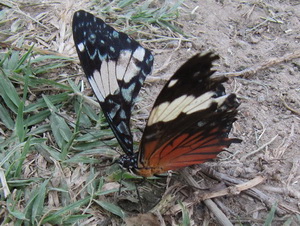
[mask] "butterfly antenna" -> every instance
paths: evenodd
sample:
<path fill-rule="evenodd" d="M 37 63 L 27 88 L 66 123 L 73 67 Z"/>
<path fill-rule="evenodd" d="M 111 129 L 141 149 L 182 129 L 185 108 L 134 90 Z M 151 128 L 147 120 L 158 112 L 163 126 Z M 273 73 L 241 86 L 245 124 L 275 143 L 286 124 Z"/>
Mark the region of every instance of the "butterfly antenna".
<path fill-rule="evenodd" d="M 143 183 L 146 179 L 144 176 L 142 181 L 138 183 L 139 182 L 134 182 L 134 183 L 136 190 L 136 191 L 138 198 L 140 206 L 140 209 L 141 213 L 144 213 L 144 209 L 142 203 L 142 201 L 138 187 L 138 184 Z M 119 181 L 120 186 L 119 189 L 118 195 L 120 196 L 122 187 L 123 176 L 125 171 L 122 171 L 120 180 Z M 113 162 L 116 163 L 117 163 L 117 161 Z"/>
<path fill-rule="evenodd" d="M 138 187 L 137 183 L 134 183 L 135 185 L 136 190 L 139 202 L 140 203 L 141 213 L 144 213 L 144 211 L 141 198 Z"/>
<path fill-rule="evenodd" d="M 111 166 L 116 163 L 117 163 L 117 161 L 113 161 L 112 163 L 104 165 L 99 166 L 100 170 L 102 168 L 105 168 Z"/>
<path fill-rule="evenodd" d="M 118 194 L 120 197 L 121 192 L 122 184 L 124 172 L 122 169 L 121 173 L 121 177 L 119 181 L 120 186 L 119 189 Z M 116 160 L 115 163 L 117 162 Z"/>

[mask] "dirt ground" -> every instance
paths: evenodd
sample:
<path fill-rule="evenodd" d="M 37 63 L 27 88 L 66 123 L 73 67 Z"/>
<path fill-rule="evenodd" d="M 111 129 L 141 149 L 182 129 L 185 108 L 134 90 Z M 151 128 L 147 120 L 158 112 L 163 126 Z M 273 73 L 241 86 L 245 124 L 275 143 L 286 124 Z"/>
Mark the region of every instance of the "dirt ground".
<path fill-rule="evenodd" d="M 257 187 L 271 199 L 276 200 L 280 210 L 288 214 L 299 213 L 300 195 L 299 185 L 300 171 L 300 138 L 299 134 L 300 86 L 299 56 L 300 26 L 300 1 L 265 1 L 244 3 L 237 1 L 191 1 L 187 4 L 194 9 L 198 6 L 193 16 L 189 15 L 183 17 L 183 29 L 196 37 L 191 48 L 181 49 L 179 55 L 186 57 L 188 51 L 192 52 L 196 50 L 209 49 L 216 51 L 221 57 L 220 63 L 216 69 L 221 73 L 226 73 L 230 76 L 237 75 L 236 72 L 243 71 L 242 76 L 232 77 L 228 85 L 228 90 L 236 92 L 241 102 L 239 118 L 235 125 L 232 135 L 242 139 L 244 143 L 230 147 L 233 154 L 228 159 L 218 162 L 215 167 L 216 171 L 241 179 L 249 180 L 258 175 L 265 177 L 265 182 Z M 252 224 L 259 219 L 264 219 L 268 211 L 264 202 L 252 198 L 242 193 L 240 195 L 220 198 L 221 202 L 229 209 L 230 213 L 241 218 L 253 218 Z M 247 73 L 249 69 L 256 73 Z M 283 223 L 277 222 L 278 226 Z"/>
<path fill-rule="evenodd" d="M 179 64 L 195 53 L 201 51 L 213 50 L 219 54 L 221 59 L 216 66 L 218 73 L 224 73 L 231 77 L 227 85 L 227 91 L 237 93 L 241 103 L 238 119 L 234 126 L 232 136 L 241 138 L 243 143 L 229 147 L 231 153 L 223 153 L 218 162 L 206 163 L 217 171 L 232 177 L 246 181 L 254 178 L 259 175 L 264 177 L 265 181 L 256 187 L 268 197 L 263 201 L 258 194 L 251 195 L 243 193 L 236 195 L 219 198 L 216 202 L 220 205 L 230 219 L 239 218 L 242 224 L 261 225 L 270 209 L 269 201 L 278 203 L 277 221 L 271 225 L 282 225 L 287 216 L 291 214 L 300 214 L 300 191 L 299 187 L 300 171 L 300 128 L 299 124 L 300 100 L 300 61 L 299 57 L 300 35 L 300 1 L 252 1 L 248 2 L 234 1 L 203 1 L 189 1 L 181 14 L 180 21 L 183 31 L 193 36 L 193 41 L 179 43 L 179 41 L 170 43 L 179 49 L 175 52 L 171 49 L 165 48 L 163 53 L 155 54 L 156 69 L 160 67 L 171 54 L 171 61 L 163 72 L 166 77 L 170 76 Z M 205 215 L 197 214 L 198 208 L 194 205 L 194 223 L 197 225 L 205 219 Z M 197 181 L 201 179 L 198 167 L 193 167 L 194 177 Z M 293 221 L 292 225 L 300 224 Z M 160 72 L 153 75 L 158 77 Z"/>
<path fill-rule="evenodd" d="M 171 39 L 164 42 L 150 43 L 143 43 L 152 50 L 155 58 L 154 72 L 146 82 L 145 88 L 140 92 L 145 101 L 139 105 L 140 111 L 140 119 L 147 115 L 156 96 L 165 80 L 170 77 L 177 68 L 191 56 L 199 52 L 213 51 L 221 56 L 215 67 L 219 74 L 227 74 L 230 78 L 226 86 L 227 92 L 236 92 L 240 101 L 238 120 L 235 123 L 231 136 L 240 138 L 244 142 L 230 146 L 229 152 L 221 153 L 220 158 L 216 161 L 199 166 L 191 167 L 188 171 L 199 184 L 203 191 L 209 192 L 224 188 L 228 185 L 239 184 L 257 178 L 263 178 L 263 182 L 253 188 L 257 190 L 247 190 L 241 193 L 232 191 L 227 195 L 212 199 L 233 224 L 254 225 L 262 225 L 274 203 L 277 203 L 277 211 L 272 225 L 281 225 L 290 218 L 290 225 L 300 224 L 300 123 L 300 0 L 272 1 L 250 1 L 218 0 L 214 1 L 204 0 L 186 2 L 181 8 L 177 25 L 190 37 L 179 39 Z M 199 202 L 194 202 L 195 189 L 185 188 L 180 191 L 180 196 L 184 203 L 192 203 L 186 210 L 191 218 L 191 225 L 218 225 L 215 215 L 207 209 L 207 203 Z M 48 50 L 61 53 L 70 56 L 76 56 L 69 27 L 65 39 L 60 40 L 64 45 L 60 45 L 58 40 L 54 42 L 49 41 Z M 56 4 L 49 4 L 45 3 L 41 10 L 57 10 L 60 16 L 64 10 L 70 12 L 83 8 L 84 4 L 75 5 L 73 1 L 68 1 L 60 7 Z M 161 215 L 167 225 L 174 225 L 181 217 L 174 209 Z M 127 224 L 132 225 L 142 219 L 146 224 L 148 216 L 152 221 L 152 215 L 139 216 L 128 220 Z M 207 172 L 206 165 L 218 172 L 214 176 L 219 179 L 213 181 L 207 175 L 213 177 L 211 172 Z M 142 127 L 146 117 L 138 123 L 133 127 Z M 57 21 L 52 20 L 55 26 Z"/>

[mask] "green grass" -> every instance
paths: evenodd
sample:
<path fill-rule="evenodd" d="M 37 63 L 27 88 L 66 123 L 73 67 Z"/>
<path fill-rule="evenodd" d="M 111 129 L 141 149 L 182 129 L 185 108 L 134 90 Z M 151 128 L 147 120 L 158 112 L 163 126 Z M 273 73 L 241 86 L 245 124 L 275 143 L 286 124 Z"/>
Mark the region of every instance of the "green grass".
<path fill-rule="evenodd" d="M 183 0 L 176 1 L 172 4 L 166 0 L 161 3 L 157 1 L 152 1 L 122 0 L 117 0 L 113 1 L 94 1 L 98 3 L 93 5 L 94 11 L 98 14 L 104 18 L 108 18 L 123 31 L 129 34 L 133 35 L 136 33 L 143 33 L 143 34 L 151 32 L 151 26 L 157 27 L 156 31 L 160 31 L 162 34 L 168 32 L 168 35 L 184 34 L 180 27 L 176 24 L 176 20 L 179 15 L 179 9 L 183 2 Z"/>
<path fill-rule="evenodd" d="M 84 102 L 82 95 L 73 95 L 79 88 L 71 81 L 62 83 L 45 78 L 45 72 L 51 72 L 60 67 L 69 65 L 72 59 L 58 58 L 51 56 L 38 56 L 32 57 L 33 53 L 30 50 L 24 54 L 16 51 L 10 51 L 0 54 L 1 67 L 0 76 L 0 118 L 1 122 L 0 151 L 0 167 L 4 173 L 1 184 L 7 184 L 11 194 L 4 194 L 3 187 L 0 192 L 2 201 L 6 201 L 5 208 L 7 212 L 1 217 L 4 223 L 14 222 L 15 225 L 22 225 L 43 224 L 47 222 L 54 224 L 58 224 L 75 222 L 91 215 L 81 213 L 80 208 L 102 195 L 103 179 L 94 177 L 92 170 L 88 178 L 93 179 L 83 190 L 88 192 L 84 199 L 72 200 L 68 193 L 70 189 L 61 177 L 58 187 L 53 188 L 50 182 L 56 177 L 51 173 L 46 177 L 40 176 L 38 171 L 33 175 L 24 175 L 24 168 L 28 167 L 32 169 L 42 167 L 36 162 L 32 163 L 28 160 L 29 156 L 41 155 L 50 162 L 46 170 L 55 172 L 55 163 L 63 169 L 67 167 L 74 168 L 74 164 L 80 164 L 84 163 L 93 165 L 100 162 L 94 155 L 114 156 L 118 154 L 109 147 L 118 145 L 115 140 L 109 140 L 104 143 L 100 139 L 112 137 L 112 133 L 107 127 L 102 114 L 98 115 L 95 109 Z M 54 189 L 61 198 L 61 207 L 52 209 L 47 206 L 48 193 Z M 95 201 L 99 206 L 121 217 L 125 217 L 121 209 L 115 205 L 100 201 Z M 70 122 L 60 115 L 62 111 L 73 114 L 74 122 Z M 34 65 L 39 61 L 43 63 L 43 68 Z M 33 100 L 29 99 L 29 94 L 35 94 Z M 83 124 L 88 128 L 81 130 Z M 55 59 L 59 59 L 60 63 L 55 62 Z M 46 135 L 52 138 L 50 142 Z"/>
<path fill-rule="evenodd" d="M 41 225 L 47 224 L 70 225 L 87 220 L 92 217 L 103 219 L 113 217 L 115 222 L 119 222 L 127 216 L 120 207 L 108 201 L 107 197 L 119 193 L 119 188 L 114 186 L 108 187 L 109 183 L 113 183 L 123 178 L 136 178 L 129 174 L 124 174 L 117 166 L 107 167 L 99 169 L 99 165 L 106 165 L 100 161 L 102 157 L 114 159 L 118 154 L 114 149 L 118 144 L 97 106 L 91 105 L 87 99 L 80 91 L 82 87 L 72 81 L 71 76 L 67 79 L 65 74 L 73 75 L 74 59 L 53 55 L 43 55 L 34 52 L 32 47 L 27 51 L 22 50 L 22 44 L 18 43 L 21 50 L 10 49 L 0 53 L 0 180 L 0 220 L 1 224 L 26 225 Z M 102 2 L 99 7 L 94 10 L 105 14 L 126 32 L 133 33 L 140 30 L 147 29 L 150 25 L 160 27 L 167 30 L 181 32 L 171 21 L 177 18 L 180 2 L 170 7 L 165 4 L 157 10 L 149 5 L 150 1 L 144 1 L 139 4 L 135 1 L 105 1 L 105 7 L 100 8 Z M 124 181 L 122 191 L 136 190 L 134 184 Z M 125 26 L 127 20 L 134 26 Z M 135 4 L 135 10 L 128 4 Z M 65 71 L 61 75 L 58 71 Z M 0 16 L 5 18 L 4 13 Z"/>

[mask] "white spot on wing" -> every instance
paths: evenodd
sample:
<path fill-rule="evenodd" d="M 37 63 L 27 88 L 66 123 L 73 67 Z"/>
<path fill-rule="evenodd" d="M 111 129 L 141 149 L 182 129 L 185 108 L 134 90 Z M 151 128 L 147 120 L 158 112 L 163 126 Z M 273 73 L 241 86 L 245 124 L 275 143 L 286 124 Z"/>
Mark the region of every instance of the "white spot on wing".
<path fill-rule="evenodd" d="M 126 69 L 130 59 L 131 53 L 131 51 L 126 50 L 122 50 L 120 53 L 117 63 L 116 74 L 117 74 L 117 78 L 118 80 L 122 80 L 126 72 Z"/>
<path fill-rule="evenodd" d="M 217 98 L 213 98 L 216 92 L 210 91 L 212 92 L 207 92 L 200 96 L 196 98 L 190 94 L 190 96 L 184 95 L 174 100 L 170 104 L 169 102 L 165 102 L 155 107 L 152 111 L 149 118 L 147 126 L 150 126 L 158 122 L 168 122 L 175 119 L 182 113 L 184 113 L 188 115 L 196 112 L 204 110 L 210 107 L 213 103 L 217 103 L 219 108 L 222 105 L 228 96 L 229 95 L 222 96 Z"/>
<path fill-rule="evenodd" d="M 121 121 L 119 125 L 117 127 L 121 133 L 126 134 L 124 135 L 129 135 L 130 133 L 127 126 L 126 125 L 124 121 Z"/>
<path fill-rule="evenodd" d="M 119 33 L 117 31 L 113 31 L 113 37 L 115 38 L 119 38 Z"/>
<path fill-rule="evenodd" d="M 111 95 L 112 93 L 112 95 L 116 93 L 116 92 L 119 88 L 118 81 L 117 82 L 116 67 L 116 62 L 114 61 L 109 61 L 108 63 L 109 79 L 109 91 Z"/>
<path fill-rule="evenodd" d="M 126 113 L 122 108 L 119 115 L 121 119 L 126 119 Z"/>
<path fill-rule="evenodd" d="M 132 101 L 132 94 L 135 87 L 135 83 L 133 83 L 126 89 L 122 89 L 122 96 L 124 97 L 125 101 L 129 103 L 130 102 Z"/>
<path fill-rule="evenodd" d="M 207 109 L 214 103 L 217 103 L 219 108 L 223 103 L 227 99 L 228 95 L 223 96 L 216 98 L 212 98 L 215 94 L 215 92 L 210 91 L 212 92 L 207 92 L 200 96 L 195 99 L 192 95 L 183 100 L 179 100 L 182 98 L 180 97 L 173 101 L 165 112 L 164 115 L 168 117 L 163 118 L 161 114 L 157 121 L 164 121 L 164 122 L 173 120 L 174 119 L 182 112 L 188 115 L 193 113 Z M 175 106 L 173 110 L 171 105 Z M 176 104 L 180 105 L 177 108 L 176 105 Z M 166 115 L 166 113 L 169 113 L 169 116 Z M 181 105 L 180 101 L 182 101 Z"/>
<path fill-rule="evenodd" d="M 100 102 L 104 102 L 103 88 L 102 89 L 103 85 L 101 79 L 100 74 L 98 70 L 95 70 L 93 74 L 93 76 L 89 76 L 88 79 L 93 90 L 96 96 Z"/>
<path fill-rule="evenodd" d="M 225 101 L 229 95 L 230 94 L 228 94 L 217 98 L 215 98 L 215 100 L 218 104 L 218 107 L 220 107 Z"/>
<path fill-rule="evenodd" d="M 77 46 L 80 52 L 83 52 L 85 48 L 83 43 L 79 43 Z"/>
<path fill-rule="evenodd" d="M 109 63 L 110 65 L 110 61 L 106 62 L 108 61 L 103 61 L 101 66 L 101 70 L 100 73 L 103 86 L 103 88 L 102 92 L 104 96 L 105 97 L 109 95 L 109 91 L 110 87 L 109 86 L 110 68 Z"/>
<path fill-rule="evenodd" d="M 110 110 L 109 115 L 112 117 L 110 118 L 114 118 L 115 117 L 117 112 L 120 108 L 120 105 L 115 103 L 114 102 L 114 107 Z"/>
<path fill-rule="evenodd" d="M 132 58 L 128 65 L 126 72 L 124 75 L 123 80 L 127 83 L 129 83 L 131 79 L 137 75 L 141 68 L 137 66 L 133 60 L 133 58 Z"/>
<path fill-rule="evenodd" d="M 93 74 L 94 82 L 97 86 L 93 86 L 93 90 L 96 92 L 95 90 L 98 90 L 98 94 L 99 92 L 104 100 L 109 94 L 115 94 L 118 89 L 119 91 L 119 86 L 117 81 L 115 68 L 116 62 L 111 60 L 107 62 L 108 61 L 103 61 L 101 67 L 101 71 L 95 70 Z"/>
<path fill-rule="evenodd" d="M 160 105 L 155 107 L 156 108 L 153 108 L 149 117 L 147 124 L 149 126 L 157 122 L 160 114 L 160 112 L 164 111 L 168 106 L 170 104 L 167 102 L 165 102 L 161 104 Z"/>
<path fill-rule="evenodd" d="M 178 79 L 174 79 L 170 81 L 168 85 L 168 89 L 169 88 L 173 86 L 177 83 Z"/>
<path fill-rule="evenodd" d="M 133 54 L 133 57 L 140 61 L 142 61 L 144 59 L 145 53 L 145 49 L 143 47 L 139 46 L 135 51 Z"/>
<path fill-rule="evenodd" d="M 94 60 L 98 52 L 98 51 L 99 50 L 95 49 L 93 54 L 91 54 L 88 50 L 88 54 L 91 59 Z"/>
<path fill-rule="evenodd" d="M 183 110 L 184 113 L 189 114 L 194 113 L 194 112 L 206 109 L 210 107 L 214 99 L 211 97 L 216 93 L 214 92 L 207 92 L 202 95 L 198 97 L 188 106 Z"/>
<path fill-rule="evenodd" d="M 195 98 L 194 96 L 190 96 L 184 95 L 174 100 L 170 103 L 169 102 L 165 102 L 155 107 L 152 111 L 148 121 L 148 126 L 149 126 L 157 122 L 167 122 L 175 119 L 182 113 L 184 108 L 188 106 Z"/>
<path fill-rule="evenodd" d="M 93 33 L 89 35 L 88 39 L 93 45 L 95 43 L 96 39 L 96 35 Z"/>

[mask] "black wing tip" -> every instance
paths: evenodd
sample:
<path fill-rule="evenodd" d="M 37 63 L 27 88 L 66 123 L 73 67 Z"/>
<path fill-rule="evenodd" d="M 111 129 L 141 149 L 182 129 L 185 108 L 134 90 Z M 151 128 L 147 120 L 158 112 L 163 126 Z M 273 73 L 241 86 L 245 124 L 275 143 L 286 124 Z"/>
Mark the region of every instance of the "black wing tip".
<path fill-rule="evenodd" d="M 226 99 L 225 103 L 229 108 L 233 108 L 237 109 L 239 107 L 240 103 L 235 93 L 230 93 Z"/>
<path fill-rule="evenodd" d="M 84 16 L 85 17 L 89 14 L 91 14 L 83 10 L 79 10 L 77 11 L 73 14 L 73 25 L 75 20 L 76 22 L 77 18 L 82 18 Z"/>
<path fill-rule="evenodd" d="M 213 62 L 220 59 L 219 55 L 211 51 L 204 53 L 199 53 L 195 55 L 189 60 L 187 62 L 191 61 L 191 62 L 195 61 L 196 64 L 205 66 L 210 69 L 212 68 L 213 64 Z"/>
<path fill-rule="evenodd" d="M 242 139 L 236 138 L 229 138 L 231 143 L 241 143 L 244 141 Z"/>
<path fill-rule="evenodd" d="M 200 60 L 210 62 L 212 63 L 214 61 L 220 59 L 219 55 L 211 51 L 204 53 L 199 53 L 194 56 L 195 57 L 196 57 Z"/>
<path fill-rule="evenodd" d="M 104 22 L 102 19 L 96 16 L 95 15 L 84 10 L 79 10 L 75 12 L 74 11 L 73 18 L 73 27 L 79 22 L 86 21 L 90 22 L 94 20 L 95 20 L 99 23 Z"/>
<path fill-rule="evenodd" d="M 73 34 L 75 30 L 76 31 L 77 28 L 78 30 L 78 25 L 79 23 L 87 20 L 86 17 L 93 17 L 93 15 L 83 10 L 79 10 L 75 12 L 74 11 L 72 22 L 72 26 Z"/>
<path fill-rule="evenodd" d="M 73 17 L 77 18 L 75 17 L 80 17 L 84 15 L 85 16 L 92 15 L 94 15 L 84 10 L 79 10 L 75 12 L 73 16 Z"/>
<path fill-rule="evenodd" d="M 196 80 L 210 77 L 210 76 L 216 72 L 212 69 L 213 65 L 213 62 L 219 59 L 219 55 L 216 54 L 210 51 L 211 52 L 203 53 L 198 53 L 189 59 L 178 69 L 174 75 L 174 79 L 180 77 L 184 75 L 191 78 L 191 79 Z"/>

